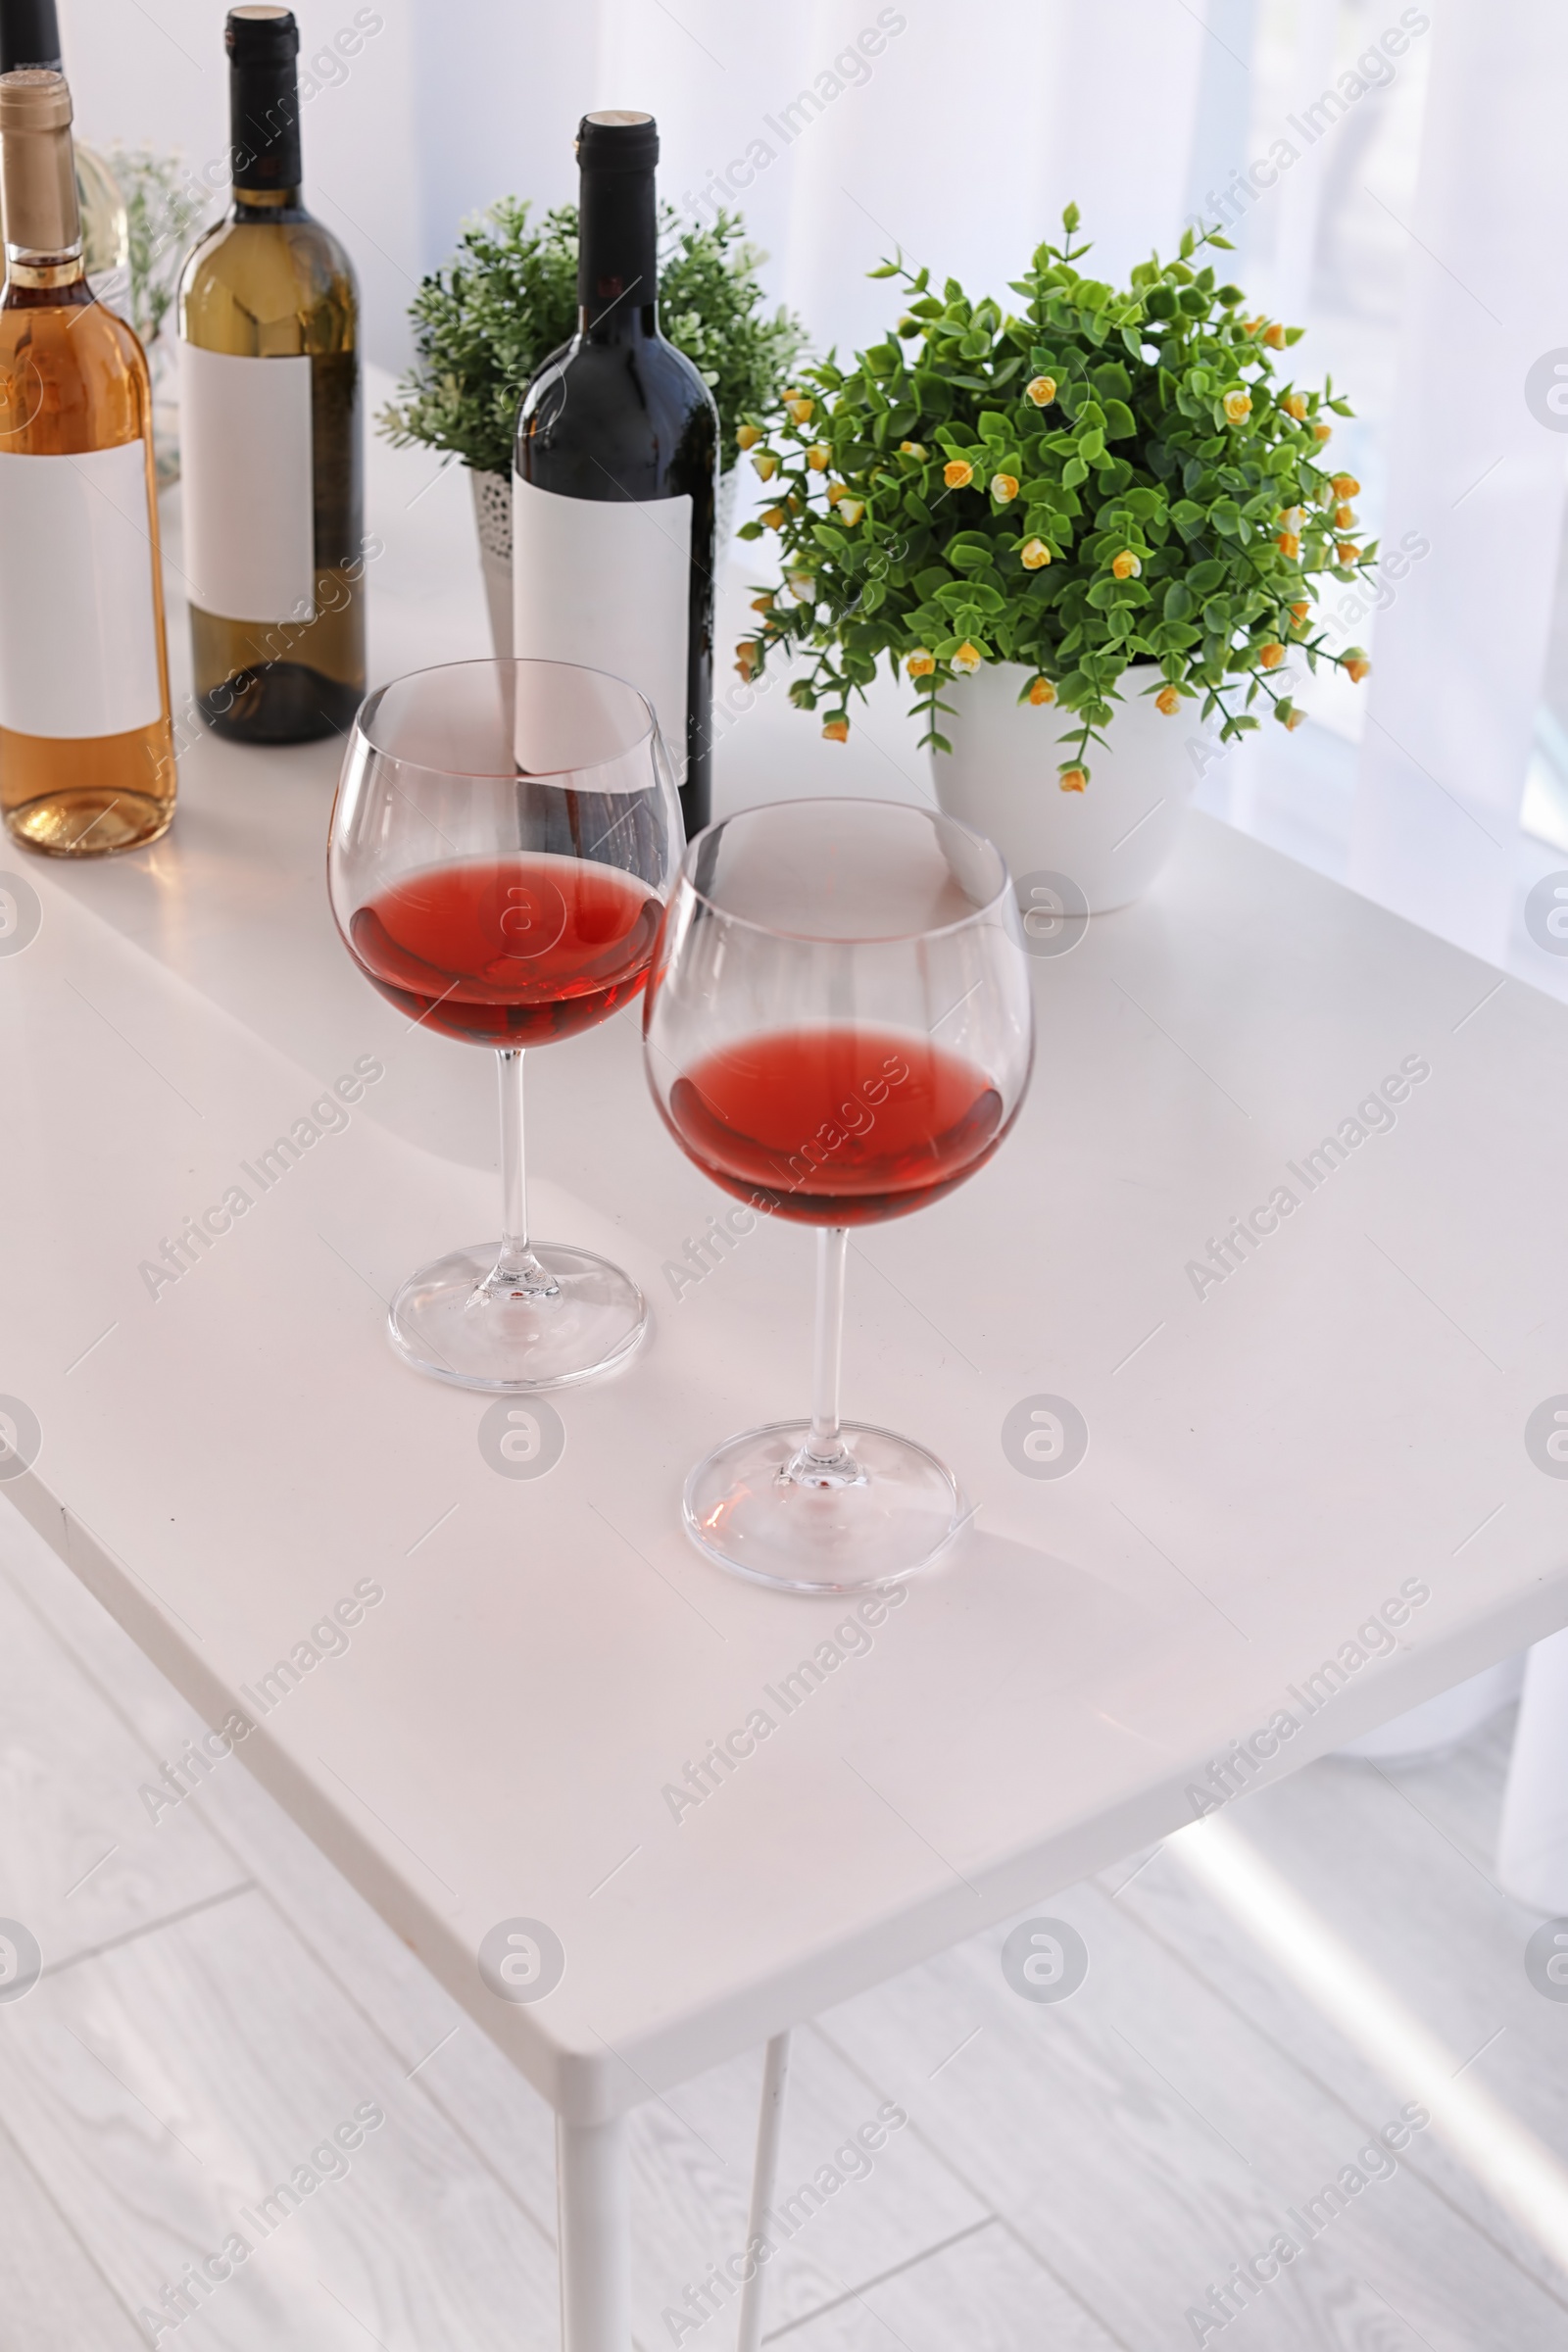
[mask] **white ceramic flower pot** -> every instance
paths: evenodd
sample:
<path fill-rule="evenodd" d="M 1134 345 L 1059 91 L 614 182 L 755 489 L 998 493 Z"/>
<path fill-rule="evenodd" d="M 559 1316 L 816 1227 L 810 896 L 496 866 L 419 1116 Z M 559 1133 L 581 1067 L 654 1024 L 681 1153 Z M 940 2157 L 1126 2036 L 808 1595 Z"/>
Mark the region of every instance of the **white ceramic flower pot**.
<path fill-rule="evenodd" d="M 1209 731 L 1197 723 L 1195 703 L 1185 703 L 1174 716 L 1159 712 L 1142 687 L 1158 681 L 1152 668 L 1128 671 L 1122 681 L 1124 697 L 1105 731 L 1108 748 L 1090 747 L 1090 782 L 1083 793 L 1061 791 L 1056 770 L 1069 752 L 1059 740 L 1072 721 L 1056 708 L 1018 704 L 1018 694 L 1035 672 L 1017 664 L 989 663 L 943 694 L 955 710 L 940 723 L 954 750 L 933 755 L 933 773 L 940 807 L 997 843 L 1016 882 L 1038 873 L 1068 877 L 1092 913 L 1107 912 L 1141 897 L 1170 856 L 1186 806 L 1205 762 Z"/>

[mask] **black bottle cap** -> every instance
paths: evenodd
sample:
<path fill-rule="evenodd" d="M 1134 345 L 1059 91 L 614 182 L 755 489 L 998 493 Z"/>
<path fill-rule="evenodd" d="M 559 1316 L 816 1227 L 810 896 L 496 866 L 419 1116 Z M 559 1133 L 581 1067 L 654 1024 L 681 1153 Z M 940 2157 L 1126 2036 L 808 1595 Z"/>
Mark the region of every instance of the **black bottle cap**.
<path fill-rule="evenodd" d="M 55 0 L 0 0 L 0 74 L 30 68 L 60 71 L 63 63 Z"/>
<path fill-rule="evenodd" d="M 581 121 L 575 146 L 581 170 L 595 173 L 653 171 L 659 162 L 660 147 L 657 123 L 650 115 L 614 110 L 586 115 Z"/>
<path fill-rule="evenodd" d="M 231 175 L 234 187 L 250 191 L 284 190 L 298 187 L 303 177 L 296 61 L 300 44 L 297 23 L 290 9 L 266 4 L 231 7 L 226 18 L 224 39 L 230 67 L 230 126 L 233 151 Z"/>

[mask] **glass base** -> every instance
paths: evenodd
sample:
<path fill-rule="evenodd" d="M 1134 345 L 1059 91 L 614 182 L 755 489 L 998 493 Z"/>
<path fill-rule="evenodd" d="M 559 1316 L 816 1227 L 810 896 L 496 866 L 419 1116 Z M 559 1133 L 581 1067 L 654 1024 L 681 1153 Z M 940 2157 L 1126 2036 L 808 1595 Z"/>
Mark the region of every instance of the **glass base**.
<path fill-rule="evenodd" d="M 414 1273 L 390 1304 L 389 1333 L 395 1349 L 416 1369 L 463 1387 L 493 1392 L 526 1392 L 564 1386 L 609 1371 L 628 1357 L 644 1336 L 648 1319 L 646 1300 L 628 1276 L 598 1255 L 565 1246 L 538 1245 L 510 1271 L 499 1266 L 500 1243 L 463 1248 Z"/>
<path fill-rule="evenodd" d="M 687 1480 L 682 1511 L 688 1534 L 707 1557 L 754 1581 L 802 1592 L 837 1593 L 903 1580 L 933 1563 L 960 1526 L 957 1487 L 949 1470 L 926 1449 L 890 1432 L 851 1422 L 841 1427 L 846 1453 L 832 1460 L 817 1459 L 807 1450 L 810 1425 L 799 1421 L 766 1425 L 727 1440 L 695 1467 Z"/>

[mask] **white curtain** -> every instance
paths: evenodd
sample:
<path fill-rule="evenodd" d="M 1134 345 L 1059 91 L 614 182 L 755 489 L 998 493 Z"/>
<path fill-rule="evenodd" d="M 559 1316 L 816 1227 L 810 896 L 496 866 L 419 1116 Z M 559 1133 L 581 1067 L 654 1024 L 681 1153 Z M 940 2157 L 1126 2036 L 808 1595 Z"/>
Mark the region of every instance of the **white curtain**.
<path fill-rule="evenodd" d="M 1527 878 L 1517 821 L 1542 684 L 1561 531 L 1565 440 L 1526 403 L 1530 368 L 1568 341 L 1568 182 L 1557 154 L 1568 82 L 1568 19 L 1554 0 L 1520 0 L 1504 14 L 1460 0 L 973 0 L 958 9 L 925 0 L 802 0 L 792 9 L 722 0 L 300 0 L 305 58 L 321 61 L 304 127 L 314 196 L 354 251 L 364 284 L 368 354 L 395 367 L 408 353 L 404 314 L 418 273 L 446 256 L 464 214 L 508 191 L 554 203 L 573 192 L 572 132 L 582 111 L 607 105 L 647 107 L 662 123 L 663 193 L 699 214 L 722 192 L 769 253 L 769 287 L 803 314 L 817 344 L 849 347 L 882 330 L 891 295 L 863 273 L 891 250 L 999 295 L 1070 198 L 1080 204 L 1099 269 L 1117 274 L 1196 215 L 1224 210 L 1252 305 L 1306 327 L 1301 373 L 1332 371 L 1359 410 L 1332 451 L 1362 481 L 1365 526 L 1405 557 L 1382 603 L 1331 590 L 1326 614 L 1337 645 L 1361 641 L 1375 656 L 1370 689 L 1321 679 L 1305 692 L 1315 728 L 1231 756 L 1216 803 L 1236 814 L 1284 795 L 1321 858 L 1370 894 L 1501 962 Z M 226 138 L 220 0 L 62 0 L 68 54 L 83 131 L 220 158 Z"/>

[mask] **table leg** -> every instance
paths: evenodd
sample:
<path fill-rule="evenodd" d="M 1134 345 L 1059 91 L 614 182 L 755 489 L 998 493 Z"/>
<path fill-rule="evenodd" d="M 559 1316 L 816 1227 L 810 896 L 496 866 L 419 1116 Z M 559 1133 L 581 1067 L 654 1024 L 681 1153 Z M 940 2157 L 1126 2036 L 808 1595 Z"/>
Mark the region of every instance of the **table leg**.
<path fill-rule="evenodd" d="M 1568 1914 L 1568 1634 L 1565 1630 L 1534 1645 L 1527 1658 L 1524 1685 L 1505 1791 L 1497 1853 L 1497 1876 L 1506 1894 L 1545 1914 Z"/>
<path fill-rule="evenodd" d="M 766 2236 L 768 2216 L 775 2190 L 792 2035 L 787 2032 L 770 2040 L 766 2048 L 748 2232 L 748 2250 L 755 2239 Z M 743 2286 L 736 2352 L 760 2352 L 766 2268 L 759 2263 Z"/>
<path fill-rule="evenodd" d="M 626 2118 L 596 2125 L 576 2125 L 557 2117 L 558 2228 L 562 2316 L 562 2352 L 631 2352 L 630 2214 Z"/>

